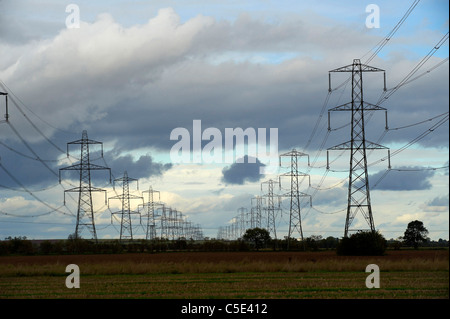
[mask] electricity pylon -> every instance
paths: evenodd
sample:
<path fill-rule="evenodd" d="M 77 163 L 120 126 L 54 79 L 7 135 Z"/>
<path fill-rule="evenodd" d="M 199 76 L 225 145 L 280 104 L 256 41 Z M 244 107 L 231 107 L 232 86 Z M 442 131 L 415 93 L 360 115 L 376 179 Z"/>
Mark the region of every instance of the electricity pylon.
<path fill-rule="evenodd" d="M 105 203 L 106 201 L 106 190 L 94 187 L 91 184 L 91 170 L 109 170 L 110 174 L 110 183 L 111 181 L 111 173 L 110 168 L 90 163 L 90 154 L 89 145 L 96 144 L 101 145 L 101 155 L 103 158 L 103 144 L 100 142 L 88 139 L 87 131 L 83 130 L 81 139 L 67 143 L 67 157 L 69 157 L 69 145 L 81 145 L 81 158 L 80 163 L 59 169 L 59 181 L 61 184 L 61 171 L 79 171 L 79 187 L 72 188 L 64 191 L 64 204 L 66 203 L 65 198 L 65 192 L 78 192 L 79 194 L 76 226 L 74 234 L 76 238 L 81 238 L 82 232 L 85 228 L 89 230 L 93 238 L 97 241 L 97 236 L 95 227 L 93 203 L 92 200 L 92 192 L 105 192 Z"/>
<path fill-rule="evenodd" d="M 269 180 L 261 183 L 261 191 L 263 184 L 268 184 L 268 192 L 261 196 L 267 198 L 267 207 L 265 208 L 267 212 L 267 230 L 271 236 L 272 234 L 276 244 L 277 237 L 276 230 L 276 218 L 277 212 L 281 209 L 280 207 L 281 203 L 279 195 L 274 195 L 274 185 L 280 183 L 269 178 Z M 277 197 L 278 201 L 278 205 L 276 207 L 274 198 Z"/>
<path fill-rule="evenodd" d="M 286 157 L 290 158 L 290 171 L 286 173 L 280 175 L 279 179 L 280 179 L 279 185 L 281 189 L 281 176 L 290 177 L 290 191 L 282 196 L 290 198 L 290 206 L 289 229 L 287 239 L 287 249 L 289 249 L 290 238 L 297 232 L 301 239 L 304 244 L 303 232 L 302 227 L 301 218 L 300 197 L 309 197 L 311 206 L 311 196 L 299 191 L 299 176 L 308 177 L 310 185 L 310 176 L 307 174 L 298 171 L 298 159 L 302 157 L 308 157 L 308 167 L 309 165 L 309 155 L 295 150 L 294 148 L 292 151 L 279 155 L 280 161 L 280 168 L 282 165 L 282 158 Z"/>
<path fill-rule="evenodd" d="M 127 239 L 133 240 L 132 223 L 131 214 L 140 214 L 134 211 L 131 211 L 130 204 L 130 200 L 135 199 L 139 199 L 143 201 L 143 197 L 141 196 L 131 195 L 129 191 L 129 182 L 138 180 L 133 178 L 128 177 L 126 170 L 123 177 L 114 180 L 114 182 L 122 182 L 122 194 L 111 197 L 108 200 L 108 207 L 109 205 L 109 200 L 114 199 L 120 199 L 122 202 L 122 210 L 111 214 L 120 214 L 121 216 L 120 241 Z"/>
<path fill-rule="evenodd" d="M 144 193 L 148 192 L 148 199 L 147 203 L 143 204 L 143 208 L 147 208 L 146 213 L 145 215 L 141 215 L 142 217 L 146 217 L 147 219 L 146 236 L 146 240 L 151 240 L 156 238 L 156 218 L 160 216 L 155 214 L 155 210 L 156 206 L 161 205 L 159 202 L 160 198 L 160 192 L 152 189 L 152 185 L 151 187 L 150 185 L 149 190 L 141 192 Z M 158 202 L 155 202 L 154 194 L 158 194 Z"/>
<path fill-rule="evenodd" d="M 167 223 L 168 219 L 166 213 L 166 205 L 164 204 L 162 205 L 161 214 L 161 219 L 160 217 L 161 223 L 161 239 L 168 239 L 168 228 Z"/>
<path fill-rule="evenodd" d="M 387 128 L 387 109 L 365 102 L 363 98 L 363 72 L 385 72 L 384 70 L 363 64 L 362 65 L 359 59 L 354 59 L 352 64 L 329 71 L 329 91 L 331 91 L 331 72 L 351 72 L 352 78 L 352 98 L 351 102 L 335 107 L 328 111 L 351 111 L 351 140 L 332 147 L 327 150 L 327 169 L 329 169 L 328 150 L 350 150 L 350 167 L 348 187 L 348 201 L 344 237 L 348 237 L 349 231 L 356 231 L 364 229 L 349 229 L 352 223 L 358 213 L 362 214 L 368 225 L 371 232 L 375 232 L 375 228 L 372 211 L 367 164 L 367 157 L 366 150 L 371 150 L 388 149 L 388 159 L 390 155 L 389 149 L 381 145 L 366 140 L 365 133 L 365 116 L 367 111 L 373 111 L 384 110 L 386 113 L 386 130 Z M 386 83 L 384 74 L 384 90 L 386 90 Z M 390 158 L 388 166 L 390 167 Z"/>
<path fill-rule="evenodd" d="M 256 196 L 251 199 L 252 208 L 251 209 L 251 228 L 256 228 L 254 227 L 261 228 L 262 226 L 262 209 L 264 198 L 260 196 Z"/>
<path fill-rule="evenodd" d="M 247 212 L 247 208 L 243 207 L 240 207 L 238 210 L 238 214 L 236 218 L 237 218 L 239 225 L 239 236 L 237 237 L 242 237 L 245 233 L 247 226 L 246 218 Z"/>

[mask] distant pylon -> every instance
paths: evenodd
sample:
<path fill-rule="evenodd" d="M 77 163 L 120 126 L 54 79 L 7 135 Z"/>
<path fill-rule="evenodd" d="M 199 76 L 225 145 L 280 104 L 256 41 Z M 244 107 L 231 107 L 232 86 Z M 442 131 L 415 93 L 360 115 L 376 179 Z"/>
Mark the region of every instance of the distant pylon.
<path fill-rule="evenodd" d="M 308 157 L 308 167 L 309 165 L 309 155 L 295 150 L 295 148 L 291 151 L 280 155 L 280 166 L 282 166 L 282 158 L 286 157 L 290 158 L 290 171 L 286 173 L 280 175 L 280 181 L 279 185 L 281 189 L 281 177 L 285 176 L 290 178 L 290 191 L 282 196 L 290 198 L 290 208 L 289 227 L 287 239 L 287 249 L 289 249 L 290 243 L 290 238 L 297 232 L 301 239 L 304 244 L 304 240 L 301 217 L 301 212 L 300 197 L 309 197 L 311 206 L 311 196 L 307 194 L 303 193 L 299 191 L 299 176 L 308 177 L 310 185 L 310 176 L 307 174 L 298 171 L 298 159 L 301 157 Z"/>
<path fill-rule="evenodd" d="M 375 231 L 371 202 L 367 164 L 367 157 L 366 150 L 388 149 L 388 165 L 390 169 L 390 156 L 389 149 L 381 145 L 366 140 L 365 135 L 365 115 L 366 111 L 373 111 L 384 110 L 386 113 L 386 129 L 387 127 L 387 112 L 385 108 L 365 102 L 363 98 L 363 72 L 385 72 L 384 70 L 370 66 L 362 64 L 359 59 L 354 59 L 352 64 L 328 72 L 352 72 L 352 101 L 329 110 L 329 111 L 351 111 L 351 140 L 328 149 L 327 152 L 327 169 L 329 169 L 328 150 L 351 150 L 348 189 L 348 201 L 344 237 L 348 237 L 349 231 L 356 231 L 364 229 L 349 229 L 358 212 L 362 214 L 368 225 L 371 232 Z M 329 91 L 331 91 L 331 75 L 329 74 Z M 384 90 L 386 90 L 386 81 L 384 84 Z"/>
<path fill-rule="evenodd" d="M 260 196 L 256 196 L 251 199 L 251 227 L 252 228 L 262 228 L 262 214 L 263 204 L 264 198 Z"/>
<path fill-rule="evenodd" d="M 147 207 L 146 214 L 140 216 L 148 218 L 147 219 L 146 236 L 146 240 L 151 240 L 156 238 L 156 219 L 159 215 L 156 215 L 156 206 L 160 205 L 159 201 L 160 199 L 160 192 L 152 189 L 151 185 L 148 190 L 141 192 L 144 193 L 148 193 L 148 202 L 142 205 L 146 209 Z M 155 202 L 154 194 L 158 194 L 158 202 Z"/>
<path fill-rule="evenodd" d="M 122 194 L 111 197 L 108 200 L 108 207 L 109 205 L 109 200 L 114 199 L 120 199 L 122 202 L 122 210 L 111 214 L 120 214 L 121 216 L 120 241 L 128 239 L 133 240 L 132 222 L 131 215 L 134 214 L 140 214 L 134 211 L 131 211 L 130 204 L 130 200 L 135 199 L 139 199 L 143 201 L 143 196 L 130 195 L 129 188 L 129 182 L 138 180 L 133 178 L 128 177 L 126 170 L 123 177 L 114 180 L 114 182 L 122 182 Z"/>
<path fill-rule="evenodd" d="M 246 218 L 247 212 L 247 208 L 243 207 L 240 207 L 238 210 L 237 221 L 238 219 L 239 227 L 239 236 L 237 237 L 242 237 L 245 233 L 247 226 Z"/>
<path fill-rule="evenodd" d="M 160 221 L 161 225 L 161 236 L 160 234 L 161 239 L 168 239 L 168 227 L 167 222 L 168 220 L 166 212 L 166 205 L 164 204 L 162 205 Z"/>
<path fill-rule="evenodd" d="M 261 191 L 263 184 L 268 184 L 268 192 L 261 196 L 267 198 L 267 205 L 266 209 L 267 213 L 267 225 L 266 230 L 272 235 L 276 242 L 277 238 L 276 227 L 276 222 L 277 212 L 281 210 L 280 205 L 281 203 L 279 195 L 274 195 L 274 185 L 280 183 L 269 178 L 269 180 L 261 183 Z M 276 206 L 274 197 L 277 197 L 278 204 Z"/>
<path fill-rule="evenodd" d="M 82 139 L 67 143 L 67 156 L 69 156 L 69 145 L 81 144 L 81 158 L 80 163 L 59 169 L 59 182 L 61 182 L 61 171 L 79 171 L 80 186 L 70 189 L 64 191 L 64 205 L 65 203 L 65 192 L 78 192 L 79 196 L 77 214 L 77 218 L 75 232 L 75 237 L 80 238 L 85 228 L 89 230 L 93 239 L 97 240 L 97 235 L 95 227 L 93 203 L 92 200 L 92 192 L 105 192 L 105 203 L 106 201 L 106 190 L 94 187 L 91 186 L 91 170 L 109 170 L 110 174 L 110 182 L 111 180 L 111 173 L 110 168 L 90 163 L 90 156 L 89 145 L 96 144 L 101 145 L 101 155 L 103 158 L 103 146 L 101 142 L 88 139 L 87 131 L 85 129 L 82 133 Z"/>

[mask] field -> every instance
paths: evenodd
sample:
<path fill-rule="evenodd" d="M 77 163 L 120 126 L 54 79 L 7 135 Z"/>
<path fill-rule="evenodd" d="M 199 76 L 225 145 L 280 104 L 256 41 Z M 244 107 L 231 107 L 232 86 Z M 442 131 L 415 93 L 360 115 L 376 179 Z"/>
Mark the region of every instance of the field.
<path fill-rule="evenodd" d="M 200 299 L 208 298 L 229 299 L 283 298 L 310 299 L 389 298 L 414 299 L 418 298 L 449 299 L 449 250 L 402 250 L 388 252 L 385 256 L 371 257 L 355 257 L 337 256 L 334 251 L 314 252 L 183 252 L 150 254 L 144 253 L 108 255 L 9 256 L 0 257 L 0 298 L 22 299 L 27 298 L 80 298 L 97 299 L 101 298 Z M 80 271 L 80 289 L 70 289 L 65 286 L 66 277 L 70 274 L 64 271 L 68 264 L 78 264 Z M 368 275 L 365 271 L 367 264 L 377 264 L 380 269 L 380 288 L 367 289 L 365 281 Z"/>

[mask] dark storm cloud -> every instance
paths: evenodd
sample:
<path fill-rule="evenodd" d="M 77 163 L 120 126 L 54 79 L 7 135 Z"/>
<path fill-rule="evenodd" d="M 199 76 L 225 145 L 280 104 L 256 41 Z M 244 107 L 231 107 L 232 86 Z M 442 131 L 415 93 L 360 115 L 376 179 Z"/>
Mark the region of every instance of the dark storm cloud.
<path fill-rule="evenodd" d="M 376 187 L 376 190 L 408 191 L 417 190 L 426 190 L 431 189 L 432 186 L 429 180 L 435 173 L 434 171 L 419 171 L 424 167 L 398 167 L 397 169 L 405 171 L 392 170 L 380 181 Z M 369 177 L 371 183 L 377 182 L 384 173 L 384 171 L 381 171 L 375 174 L 374 174 Z"/>
<path fill-rule="evenodd" d="M 23 190 L 22 186 L 29 188 L 31 191 L 39 188 L 58 183 L 58 158 L 61 156 L 62 152 L 51 145 L 47 143 L 43 143 L 27 144 L 30 148 L 25 147 L 23 143 L 11 140 L 6 140 L 0 144 L 1 163 L 4 169 L 0 170 L 0 184 L 6 186 Z"/>
<path fill-rule="evenodd" d="M 0 169 L 0 185 L 24 191 L 23 186 L 31 191 L 59 183 L 59 175 L 62 181 L 79 180 L 79 170 L 60 170 L 80 163 L 81 152 L 80 145 L 70 145 L 69 150 L 70 157 L 66 157 L 66 143 L 79 139 L 81 135 L 74 139 L 67 136 L 60 136 L 52 141 L 54 146 L 46 142 L 34 143 L 27 143 L 28 147 L 20 142 L 8 140 L 0 143 L 1 162 L 4 169 Z M 105 152 L 103 162 L 100 152 L 101 148 L 95 145 L 90 145 L 90 163 L 110 168 L 115 177 L 121 177 L 126 170 L 129 176 L 135 178 L 147 178 L 151 176 L 161 176 L 166 171 L 173 167 L 171 163 L 167 164 L 155 162 L 152 156 L 148 154 L 134 157 L 130 155 L 122 155 L 116 151 Z M 108 172 L 91 171 L 91 180 L 104 186 L 109 182 Z M 58 160 L 66 160 L 64 164 L 58 163 Z"/>
<path fill-rule="evenodd" d="M 172 164 L 168 164 L 156 163 L 150 155 L 142 155 L 136 160 L 130 155 L 124 155 L 114 156 L 113 153 L 115 152 L 110 152 L 105 154 L 105 159 L 110 158 L 107 162 L 116 178 L 120 178 L 126 170 L 129 177 L 138 179 L 141 178 L 147 178 L 151 176 L 160 176 L 166 171 L 171 168 L 172 168 Z"/>
<path fill-rule="evenodd" d="M 184 127 L 191 131 L 193 119 L 201 119 L 203 127 L 215 127 L 222 131 L 226 128 L 278 128 L 279 149 L 303 148 L 312 136 L 308 152 L 317 151 L 326 135 L 326 115 L 318 121 L 328 88 L 328 71 L 350 63 L 361 46 L 371 47 L 380 40 L 340 24 L 340 37 L 333 36 L 334 28 L 304 16 L 290 21 L 273 24 L 242 15 L 235 22 L 217 21 L 210 17 L 199 16 L 182 23 L 174 9 L 164 9 L 146 23 L 133 28 L 122 27 L 111 15 L 101 15 L 92 23 L 82 24 L 78 30 L 61 30 L 52 40 L 30 43 L 28 50 L 6 50 L 7 65 L 1 65 L 7 83 L 37 114 L 46 115 L 45 120 L 55 126 L 77 132 L 85 129 L 104 142 L 114 141 L 117 150 L 129 152 L 147 147 L 168 151 L 174 144 L 169 137 L 173 128 Z M 392 128 L 419 122 L 448 110 L 448 69 L 440 68 L 421 79 L 405 86 L 382 105 L 389 110 L 389 123 Z M 373 65 L 387 70 L 388 87 L 395 85 L 416 65 L 417 61 L 394 61 L 378 59 Z M 427 129 L 427 124 L 408 129 L 389 131 L 382 143 L 407 143 Z M 283 62 L 256 63 L 245 59 L 233 61 L 233 56 L 245 55 L 257 57 L 267 51 L 274 55 L 292 51 L 299 54 Z M 419 142 L 426 146 L 448 146 L 448 123 Z M 384 116 L 379 111 L 367 128 L 367 139 L 374 141 L 384 132 Z M 352 98 L 348 86 L 346 90 L 333 92 L 325 110 L 347 102 Z M 349 126 L 331 133 L 324 148 L 349 140 Z M 369 78 L 364 83 L 376 82 L 377 94 L 368 89 L 365 93 L 366 101 L 375 103 L 382 87 L 382 78 Z M 26 138 L 35 138 L 35 133 L 23 121 L 16 125 Z M 349 113 L 340 121 L 333 113 L 333 128 L 349 122 Z M 59 133 L 41 122 L 38 127 L 45 128 L 48 136 L 55 139 Z M 131 160 L 123 157 L 117 162 L 123 170 Z M 20 116 L 13 108 L 11 120 L 17 121 Z M 345 78 L 333 78 L 334 88 Z M 315 135 L 311 135 L 316 124 L 318 129 Z M 434 64 L 440 59 L 434 58 L 429 63 Z"/>
<path fill-rule="evenodd" d="M 230 167 L 225 167 L 222 171 L 223 176 L 221 180 L 227 184 L 237 184 L 242 185 L 246 182 L 256 182 L 265 176 L 262 174 L 260 174 L 260 167 L 265 166 L 265 165 L 261 163 L 257 158 L 255 163 L 249 163 L 249 157 L 244 155 L 244 163 L 233 163 Z"/>

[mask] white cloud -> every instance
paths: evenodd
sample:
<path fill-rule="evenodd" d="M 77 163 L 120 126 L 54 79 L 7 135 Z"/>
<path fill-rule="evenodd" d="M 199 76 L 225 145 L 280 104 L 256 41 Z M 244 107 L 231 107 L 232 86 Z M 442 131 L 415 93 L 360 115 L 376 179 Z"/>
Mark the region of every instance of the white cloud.
<path fill-rule="evenodd" d="M 251 12 L 252 8 L 242 3 L 240 7 L 229 7 L 227 13 L 233 12 L 233 18 L 220 19 L 212 15 L 192 15 L 193 11 L 206 12 L 212 8 L 174 6 L 157 11 L 143 10 L 138 24 L 115 12 L 96 14 L 107 10 L 100 5 L 83 6 L 82 24 L 79 29 L 54 29 L 39 36 L 39 30 L 23 33 L 20 41 L 0 41 L 0 50 L 5 53 L 0 62 L 0 78 L 37 114 L 56 127 L 75 132 L 78 139 L 82 129 L 87 128 L 91 138 L 103 140 L 118 152 L 146 154 L 151 147 L 167 158 L 165 152 L 170 146 L 169 133 L 174 127 L 191 125 L 194 118 L 201 118 L 206 127 L 279 127 L 281 149 L 305 145 L 317 119 L 328 88 L 327 70 L 351 63 L 352 59 L 362 56 L 380 40 L 380 35 L 364 28 L 363 7 L 360 13 L 354 13 L 347 7 L 331 7 L 328 12 L 323 4 L 317 10 L 292 12 L 284 7 L 271 21 Z M 250 205 L 250 197 L 260 192 L 260 183 L 252 183 L 231 188 L 222 184 L 220 179 L 223 166 L 176 166 L 157 180 L 152 180 L 153 187 L 162 191 L 161 199 L 183 212 L 217 226 L 230 219 L 241 205 Z M 387 102 L 390 126 L 395 127 L 420 121 L 448 110 L 448 69 L 441 68 L 407 86 Z M 432 213 L 446 209 L 439 205 L 427 205 L 431 198 L 448 190 L 448 183 L 435 174 L 430 180 L 431 186 L 428 193 L 395 194 L 373 191 L 374 205 L 383 210 L 377 210 L 376 223 L 387 221 L 398 226 L 411 218 L 425 216 L 420 209 L 425 208 Z M 437 30 L 420 30 L 419 34 L 427 34 L 426 39 L 407 33 L 395 38 L 395 46 L 388 45 L 389 54 L 377 58 L 371 63 L 387 70 L 388 87 L 397 83 L 421 60 L 417 48 L 432 46 L 441 35 Z M 422 142 L 427 146 L 439 144 L 440 150 L 418 146 L 393 159 L 393 166 L 440 166 L 448 154 L 448 134 L 441 129 Z M 346 200 L 346 188 L 339 188 L 319 192 L 315 200 L 319 208 L 327 212 L 339 210 Z M 343 224 L 343 215 L 319 215 L 311 211 L 306 225 L 319 231 Z M 10 120 L 32 146 L 38 141 L 46 143 L 12 106 Z M 426 125 L 387 134 L 384 142 L 403 145 L 427 129 Z M 349 139 L 347 129 L 331 133 L 325 148 Z M 348 91 L 334 93 L 329 108 L 345 102 L 351 97 Z M 60 132 L 38 120 L 38 127 L 53 140 Z M 45 193 L 45 200 L 60 203 L 62 189 Z M 30 172 L 29 166 L 9 156 L 6 160 L 21 166 L 11 170 Z M 344 177 L 329 173 L 323 186 L 333 185 Z M 23 208 L 33 201 L 20 203 L 17 198 L 11 197 L 10 208 Z M 332 163 L 334 169 L 346 169 L 348 156 L 344 155 L 341 162 Z M 382 77 L 364 82 L 381 90 Z M 311 152 L 317 151 L 322 140 L 316 135 L 311 144 Z M 323 170 L 314 170 L 313 186 L 322 178 Z M 346 13 L 349 20 L 332 16 L 338 8 Z M 19 140 L 8 131 L 1 139 Z M 324 118 L 317 134 L 326 134 Z M 108 222 L 108 211 L 99 216 L 101 222 Z M 376 129 L 385 117 L 372 119 Z M 366 97 L 378 97 L 379 91 L 369 91 Z M 432 219 L 448 222 L 448 218 L 441 215 Z M 432 58 L 427 65 L 434 65 L 440 59 Z M 381 134 L 384 126 L 380 125 L 374 133 Z M 69 141 L 60 139 L 62 148 Z M 397 6 L 388 8 L 399 14 Z M 102 198 L 94 200 L 99 206 Z M 407 204 L 412 197 L 415 204 Z M 144 178 L 144 185 L 151 181 Z M 404 214 L 405 207 L 411 210 Z"/>

